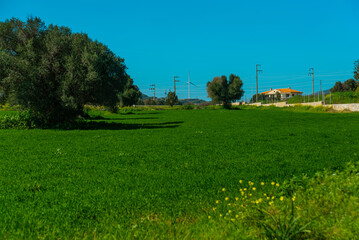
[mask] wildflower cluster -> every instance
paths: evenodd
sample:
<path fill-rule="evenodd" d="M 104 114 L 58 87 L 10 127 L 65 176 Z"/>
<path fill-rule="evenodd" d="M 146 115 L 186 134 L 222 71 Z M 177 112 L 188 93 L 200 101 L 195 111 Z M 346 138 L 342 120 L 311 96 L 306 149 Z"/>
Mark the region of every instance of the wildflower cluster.
<path fill-rule="evenodd" d="M 289 199 L 284 196 L 280 194 L 279 188 L 280 184 L 273 182 L 268 183 L 262 182 L 257 186 L 254 182 L 250 181 L 249 180 L 246 184 L 243 180 L 239 180 L 239 189 L 235 192 L 229 192 L 226 188 L 222 188 L 221 190 L 223 197 L 215 201 L 215 205 L 212 210 L 208 216 L 209 219 L 214 219 L 219 218 L 231 221 L 236 221 L 240 219 L 245 219 L 252 215 L 253 211 L 257 209 L 264 209 L 267 211 L 275 208 L 275 201 L 295 200 L 295 197 Z"/>

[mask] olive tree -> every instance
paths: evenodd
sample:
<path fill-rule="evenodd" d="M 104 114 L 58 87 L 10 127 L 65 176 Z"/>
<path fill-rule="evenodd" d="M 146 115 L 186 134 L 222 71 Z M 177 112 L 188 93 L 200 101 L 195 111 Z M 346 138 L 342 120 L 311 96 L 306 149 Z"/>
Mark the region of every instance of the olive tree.
<path fill-rule="evenodd" d="M 118 94 L 124 90 L 128 81 L 124 60 L 116 55 L 106 46 L 99 42 L 91 40 L 86 34 L 72 33 L 69 28 L 52 25 L 47 26 L 38 18 L 30 18 L 25 22 L 13 18 L 0 23 L 0 88 L 6 98 L 12 97 L 24 108 L 30 110 L 32 114 L 44 124 L 51 124 L 73 120 L 83 113 L 84 104 L 95 104 L 104 105 L 113 109 L 118 101 Z"/>
<path fill-rule="evenodd" d="M 213 80 L 207 83 L 207 89 L 208 97 L 210 97 L 214 103 L 222 103 L 223 105 L 227 105 L 234 101 L 238 100 L 243 96 L 244 92 L 242 88 L 243 84 L 242 80 L 237 76 L 233 74 L 231 74 L 228 81 L 226 76 L 218 77 L 214 77 Z"/>

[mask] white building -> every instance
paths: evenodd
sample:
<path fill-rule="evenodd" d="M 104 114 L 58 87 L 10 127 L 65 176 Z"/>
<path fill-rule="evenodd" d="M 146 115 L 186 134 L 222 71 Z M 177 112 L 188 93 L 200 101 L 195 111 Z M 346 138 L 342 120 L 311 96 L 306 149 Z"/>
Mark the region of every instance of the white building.
<path fill-rule="evenodd" d="M 260 93 L 261 94 L 268 96 L 270 98 L 276 97 L 276 96 L 278 92 L 281 96 L 281 100 L 285 100 L 292 97 L 303 94 L 303 92 L 292 89 L 289 86 L 288 88 L 274 89 L 270 88 L 270 89 L 271 90 Z"/>

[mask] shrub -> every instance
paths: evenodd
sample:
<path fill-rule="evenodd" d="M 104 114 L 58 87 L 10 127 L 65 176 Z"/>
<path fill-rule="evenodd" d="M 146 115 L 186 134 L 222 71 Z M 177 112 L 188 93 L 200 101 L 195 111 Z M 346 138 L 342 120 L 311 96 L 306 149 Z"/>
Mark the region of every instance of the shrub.
<path fill-rule="evenodd" d="M 36 119 L 34 119 L 32 115 L 29 111 L 24 111 L 26 112 L 19 112 L 15 114 L 10 115 L 6 115 L 0 116 L 0 129 L 28 129 L 35 128 L 36 126 Z"/>
<path fill-rule="evenodd" d="M 196 108 L 196 106 L 188 104 L 184 104 L 186 105 L 182 105 L 180 108 L 180 109 L 185 110 L 191 110 Z"/>

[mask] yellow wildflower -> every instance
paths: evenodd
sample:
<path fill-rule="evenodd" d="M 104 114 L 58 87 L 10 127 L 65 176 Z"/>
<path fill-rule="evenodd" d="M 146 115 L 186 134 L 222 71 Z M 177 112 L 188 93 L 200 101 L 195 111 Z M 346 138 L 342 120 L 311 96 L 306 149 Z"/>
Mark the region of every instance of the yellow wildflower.
<path fill-rule="evenodd" d="M 253 191 L 257 190 L 255 189 L 257 188 L 253 187 Z"/>
<path fill-rule="evenodd" d="M 262 187 L 264 185 L 266 184 L 263 182 L 261 182 Z"/>
<path fill-rule="evenodd" d="M 242 189 L 245 191 L 247 191 L 247 188 Z"/>
<path fill-rule="evenodd" d="M 293 196 L 292 199 L 292 201 L 295 201 L 296 197 L 297 196 Z"/>
<path fill-rule="evenodd" d="M 249 196 L 252 196 L 252 193 L 250 193 Z"/>
<path fill-rule="evenodd" d="M 222 191 L 225 192 L 227 190 L 224 188 L 222 188 Z"/>
<path fill-rule="evenodd" d="M 238 214 L 234 217 L 239 218 L 239 215 Z"/>
<path fill-rule="evenodd" d="M 265 198 L 268 200 L 271 198 L 269 197 Z"/>
<path fill-rule="evenodd" d="M 221 214 L 218 216 L 222 217 L 224 215 Z"/>
<path fill-rule="evenodd" d="M 235 219 L 233 218 L 231 218 L 231 221 L 235 221 Z"/>
<path fill-rule="evenodd" d="M 211 216 L 208 216 L 208 219 L 211 219 Z"/>
<path fill-rule="evenodd" d="M 275 182 L 271 182 L 271 185 L 275 185 Z"/>
<path fill-rule="evenodd" d="M 279 183 L 278 184 L 277 182 L 276 187 L 279 187 Z"/>
<path fill-rule="evenodd" d="M 216 208 L 214 206 L 213 211 L 216 211 Z"/>
<path fill-rule="evenodd" d="M 284 199 L 284 197 L 282 195 L 280 198 L 280 201 L 283 201 Z"/>
<path fill-rule="evenodd" d="M 228 201 L 229 199 L 229 197 L 225 197 L 225 201 Z"/>
<path fill-rule="evenodd" d="M 275 199 L 275 196 L 272 196 L 271 200 L 272 198 L 272 200 Z"/>
<path fill-rule="evenodd" d="M 230 210 L 228 210 L 229 215 L 232 211 Z"/>
<path fill-rule="evenodd" d="M 241 180 L 239 180 L 239 182 L 241 185 L 243 181 Z"/>
<path fill-rule="evenodd" d="M 231 206 L 231 203 L 228 203 L 228 206 Z"/>
<path fill-rule="evenodd" d="M 235 197 L 235 200 L 238 201 L 240 199 L 237 197 Z"/>
<path fill-rule="evenodd" d="M 219 203 L 219 199 L 218 201 L 217 199 L 215 203 L 218 204 Z"/>

